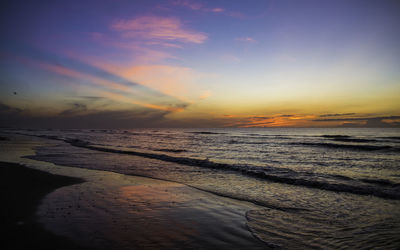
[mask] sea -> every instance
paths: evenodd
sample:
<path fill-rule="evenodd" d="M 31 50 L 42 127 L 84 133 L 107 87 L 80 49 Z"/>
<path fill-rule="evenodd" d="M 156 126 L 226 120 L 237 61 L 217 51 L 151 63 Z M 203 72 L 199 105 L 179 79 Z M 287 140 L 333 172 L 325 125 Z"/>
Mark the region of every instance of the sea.
<path fill-rule="evenodd" d="M 13 129 L 6 132 L 49 139 L 54 143 L 36 148 L 34 159 L 67 166 L 110 171 L 128 175 L 142 176 L 176 182 L 217 195 L 256 204 L 260 208 L 246 212 L 247 226 L 253 235 L 272 248 L 393 249 L 400 249 L 400 129 L 384 128 L 273 128 L 163 129 L 117 129 L 109 130 L 79 129 L 33 129 Z"/>

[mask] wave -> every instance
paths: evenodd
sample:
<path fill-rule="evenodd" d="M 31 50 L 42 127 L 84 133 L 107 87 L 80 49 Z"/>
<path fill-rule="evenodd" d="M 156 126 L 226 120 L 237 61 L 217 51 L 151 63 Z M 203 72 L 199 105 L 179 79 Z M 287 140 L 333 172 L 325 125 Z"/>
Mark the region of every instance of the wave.
<path fill-rule="evenodd" d="M 355 138 L 350 136 L 344 135 L 325 135 L 321 136 L 321 137 L 330 139 L 335 141 L 346 142 L 378 142 L 378 140 L 373 139 Z"/>
<path fill-rule="evenodd" d="M 400 140 L 400 137 L 395 137 L 391 136 L 393 137 L 382 137 L 380 138 L 389 139 L 396 140 Z"/>
<path fill-rule="evenodd" d="M 377 140 L 370 139 L 354 138 L 333 138 L 332 140 L 336 141 L 347 142 L 365 142 L 363 143 L 368 142 L 377 142 Z"/>
<path fill-rule="evenodd" d="M 345 144 L 325 143 L 305 142 L 296 142 L 294 143 L 289 143 L 292 145 L 308 146 L 321 147 L 332 148 L 341 149 L 345 149 L 360 150 L 367 151 L 388 150 L 399 151 L 399 149 L 394 147 L 385 145 L 386 146 L 368 145 L 349 144 Z"/>
<path fill-rule="evenodd" d="M 231 139 L 233 140 L 228 141 L 228 144 L 240 144 L 255 145 L 269 144 L 271 142 L 265 141 L 267 142 L 255 142 L 241 141 L 235 140 Z"/>
<path fill-rule="evenodd" d="M 382 142 L 387 142 L 394 143 L 398 144 L 396 143 L 400 143 L 400 137 L 395 137 L 391 136 L 393 137 L 379 137 L 377 138 L 381 139 Z"/>
<path fill-rule="evenodd" d="M 349 138 L 352 136 L 344 135 L 323 135 L 320 137 L 329 138 Z"/>
<path fill-rule="evenodd" d="M 192 166 L 203 167 L 215 169 L 225 169 L 239 172 L 245 175 L 263 179 L 270 181 L 275 182 L 299 186 L 303 186 L 331 191 L 351 193 L 361 195 L 371 195 L 383 198 L 392 199 L 400 199 L 400 195 L 399 190 L 382 190 L 378 188 L 374 188 L 373 186 L 357 186 L 345 184 L 328 183 L 321 181 L 309 179 L 304 179 L 296 178 L 296 176 L 301 174 L 289 169 L 276 169 L 272 168 L 266 169 L 260 169 L 256 167 L 242 166 L 223 163 L 219 163 L 213 162 L 207 159 L 197 159 L 181 157 L 176 157 L 167 155 L 132 151 L 126 151 L 115 149 L 91 146 L 88 142 L 77 139 L 64 140 L 74 146 L 83 147 L 89 149 L 106 152 L 132 155 L 155 159 L 170 162 Z"/>
<path fill-rule="evenodd" d="M 400 137 L 393 136 L 383 137 L 375 137 L 375 139 L 369 138 L 368 139 L 364 138 L 359 138 L 346 135 L 321 135 L 323 136 L 318 136 L 320 137 L 330 139 L 334 141 L 347 142 L 354 142 L 358 143 L 358 142 L 362 143 L 375 142 L 387 142 L 396 143 L 400 142 Z"/>
<path fill-rule="evenodd" d="M 216 132 L 200 131 L 197 131 L 193 132 L 186 132 L 184 133 L 196 134 L 200 134 L 213 135 L 224 134 L 228 134 L 226 133 L 220 132 Z"/>
<path fill-rule="evenodd" d="M 368 183 L 377 184 L 383 186 L 395 187 L 399 187 L 400 185 L 400 184 L 391 182 L 391 181 L 379 179 L 359 179 L 362 181 Z"/>
<path fill-rule="evenodd" d="M 351 182 L 358 181 L 348 177 L 333 175 L 317 175 L 313 173 L 299 172 L 289 169 L 276 168 L 270 167 L 266 168 L 244 165 L 237 165 L 213 162 L 208 159 L 198 159 L 146 152 L 130 151 L 96 146 L 87 141 L 76 139 L 62 139 L 54 136 L 40 135 L 35 136 L 64 141 L 73 146 L 104 152 L 131 155 L 154 159 L 191 166 L 214 169 L 234 171 L 250 177 L 258 178 L 268 181 L 292 185 L 309 187 L 323 190 L 356 194 L 361 195 L 370 195 L 382 198 L 400 200 L 400 184 L 394 184 L 388 187 L 384 181 L 364 179 L 357 183 L 359 185 L 352 185 Z M 349 184 L 339 183 L 329 183 L 322 180 L 327 178 L 330 179 L 335 178 L 337 179 L 348 180 Z M 381 184 L 377 186 L 368 184 Z M 380 188 L 383 184 L 386 188 Z M 24 135 L 33 136 L 28 134 L 22 134 Z M 365 185 L 362 184 L 364 181 Z"/>
<path fill-rule="evenodd" d="M 154 151 L 167 152 L 178 153 L 187 152 L 187 150 L 181 149 L 151 149 Z"/>

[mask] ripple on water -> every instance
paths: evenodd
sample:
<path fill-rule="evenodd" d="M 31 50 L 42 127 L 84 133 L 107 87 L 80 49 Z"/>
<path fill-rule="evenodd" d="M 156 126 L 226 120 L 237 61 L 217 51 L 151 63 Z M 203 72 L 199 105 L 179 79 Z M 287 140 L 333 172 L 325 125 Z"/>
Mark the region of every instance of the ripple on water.
<path fill-rule="evenodd" d="M 270 246 L 275 248 L 292 249 L 298 248 L 305 249 L 315 248 L 332 249 L 362 249 L 378 247 L 385 249 L 397 249 L 400 245 L 399 229 L 395 222 L 389 221 L 389 218 L 372 219 L 356 216 L 343 216 L 341 215 L 331 216 L 308 211 L 284 211 L 269 209 L 249 210 L 246 215 L 249 229 L 256 237 L 265 242 Z"/>

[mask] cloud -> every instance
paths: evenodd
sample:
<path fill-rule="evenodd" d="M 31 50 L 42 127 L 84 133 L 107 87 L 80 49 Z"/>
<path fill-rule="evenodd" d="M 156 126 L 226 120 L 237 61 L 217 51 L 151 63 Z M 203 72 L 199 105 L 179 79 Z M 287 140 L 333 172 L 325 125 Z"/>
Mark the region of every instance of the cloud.
<path fill-rule="evenodd" d="M 282 115 L 281 113 L 276 115 L 266 116 L 241 116 L 243 117 L 235 116 L 224 116 L 227 122 L 225 123 L 227 127 L 303 127 L 312 126 L 309 120 L 316 117 L 313 115 L 302 115 L 286 114 Z"/>
<path fill-rule="evenodd" d="M 256 40 L 250 37 L 239 37 L 234 39 L 237 41 L 245 42 L 249 43 L 253 43 L 257 42 Z"/>
<path fill-rule="evenodd" d="M 21 109 L 17 108 L 11 107 L 2 103 L 0 103 L 0 114 L 7 115 L 14 115 L 19 114 L 23 112 Z"/>
<path fill-rule="evenodd" d="M 364 117 L 352 118 L 343 118 L 321 119 L 317 119 L 311 121 L 315 122 L 342 122 L 337 126 L 344 127 L 399 127 L 400 125 L 400 116 L 384 116 L 380 117 L 368 117 L 362 118 Z"/>
<path fill-rule="evenodd" d="M 182 6 L 193 10 L 201 10 L 203 9 L 203 5 L 197 2 L 186 0 L 176 0 L 171 3 L 174 5 Z"/>
<path fill-rule="evenodd" d="M 83 62 L 119 78 L 124 79 L 129 82 L 133 82 L 139 85 L 158 92 L 162 95 L 168 96 L 175 99 L 175 102 L 193 103 L 194 101 L 204 99 L 204 91 L 207 91 L 202 86 L 196 84 L 199 80 L 208 76 L 196 71 L 191 68 L 174 65 L 166 65 L 161 62 L 157 63 L 157 58 L 159 54 L 154 55 L 150 52 L 150 57 L 155 60 L 139 60 L 138 62 L 136 57 L 134 61 L 124 63 L 109 61 L 103 58 L 92 56 L 77 55 L 76 53 L 70 53 L 70 57 Z M 140 56 L 146 57 L 147 50 L 142 50 L 140 46 L 134 45 L 133 52 L 137 49 L 138 53 L 143 52 Z M 157 100 L 164 100 L 163 96 L 157 96 Z M 138 89 L 139 87 L 134 88 Z"/>
<path fill-rule="evenodd" d="M 189 0 L 176 0 L 171 2 L 171 4 L 175 6 L 179 6 L 190 9 L 194 11 L 199 11 L 209 13 L 223 14 L 223 15 L 235 18 L 243 19 L 246 16 L 242 13 L 237 11 L 231 11 L 221 7 L 208 7 L 198 2 Z"/>
<path fill-rule="evenodd" d="M 400 116 L 385 116 L 381 117 L 368 117 L 362 118 L 364 117 L 350 118 L 341 118 L 323 119 L 316 119 L 312 121 L 322 122 L 337 121 L 352 121 L 369 120 L 376 120 L 393 119 L 400 119 Z"/>
<path fill-rule="evenodd" d="M 286 114 L 276 114 L 278 115 L 264 116 L 246 116 L 224 115 L 220 118 L 222 126 L 227 127 L 360 127 L 400 127 L 400 116 L 387 116 L 363 118 L 342 118 L 320 119 L 315 119 L 316 115 Z M 352 115 L 354 113 L 345 113 L 348 115 Z M 329 114 L 334 116 L 337 114 Z"/>
<path fill-rule="evenodd" d="M 115 82 L 99 77 L 89 74 L 58 65 L 51 64 L 37 61 L 35 65 L 39 67 L 60 75 L 86 80 L 94 84 L 113 89 L 121 91 L 127 91 L 129 90 L 129 86 Z"/>
<path fill-rule="evenodd" d="M 334 114 L 325 114 L 318 116 L 321 117 L 334 117 L 345 116 L 349 116 L 357 114 L 355 113 L 336 113 Z"/>
<path fill-rule="evenodd" d="M 213 8 L 208 8 L 203 5 L 199 3 L 194 1 L 184 0 L 176 0 L 172 2 L 173 5 L 180 6 L 188 8 L 192 10 L 208 12 L 221 13 L 225 11 L 225 9 L 219 7 Z"/>
<path fill-rule="evenodd" d="M 201 76 L 191 68 L 158 64 L 142 64 L 140 65 L 125 66 L 107 65 L 100 66 L 105 70 L 113 73 L 114 74 L 141 84 L 155 90 L 183 101 L 187 102 L 189 97 L 192 93 L 191 91 L 194 87 L 194 80 Z"/>
<path fill-rule="evenodd" d="M 164 106 L 150 103 L 131 98 L 127 96 L 110 92 L 103 92 L 102 94 L 109 99 L 121 102 L 137 105 L 148 108 L 153 109 L 166 111 L 171 112 L 180 112 L 184 110 L 188 105 L 189 104 L 184 103 L 173 105 Z"/>
<path fill-rule="evenodd" d="M 85 104 L 76 102 L 71 104 L 72 107 L 68 109 L 64 110 L 61 112 L 60 113 L 61 116 L 68 116 L 78 114 L 87 111 L 87 105 Z"/>
<path fill-rule="evenodd" d="M 19 62 L 57 74 L 57 75 L 69 77 L 74 79 L 73 84 L 84 85 L 90 86 L 95 93 L 111 93 L 104 97 L 109 98 L 113 94 L 123 96 L 119 101 L 129 99 L 131 103 L 148 108 L 152 108 L 160 110 L 176 111 L 180 111 L 189 104 L 171 95 L 166 94 L 166 92 L 174 94 L 174 87 L 172 87 L 171 92 L 166 91 L 162 92 L 163 89 L 156 89 L 152 84 L 139 84 L 119 74 L 114 73 L 113 70 L 108 70 L 100 68 L 99 66 L 75 61 L 67 58 L 50 59 L 50 56 L 46 61 L 24 57 L 14 56 L 12 58 Z M 179 73 L 178 75 L 182 75 L 181 71 L 176 71 L 164 66 L 165 72 L 172 74 Z M 161 85 L 169 86 L 167 82 L 160 82 Z M 175 86 L 177 90 L 181 90 L 180 86 Z M 74 110 L 68 110 L 65 114 L 72 112 Z M 158 78 L 156 79 L 152 78 L 154 81 L 163 79 Z M 61 65 L 59 62 L 63 62 L 66 66 Z M 175 83 L 173 79 L 168 83 Z M 115 97 L 111 100 L 118 101 Z M 148 74 L 151 75 L 151 72 L 147 72 Z"/>
<path fill-rule="evenodd" d="M 222 8 L 214 8 L 209 10 L 212 12 L 216 12 L 217 13 L 226 11 Z"/>
<path fill-rule="evenodd" d="M 95 102 L 95 101 L 104 100 L 104 99 L 103 97 L 95 96 L 77 96 L 80 98 Z"/>
<path fill-rule="evenodd" d="M 207 38 L 206 33 L 190 30 L 184 27 L 182 23 L 178 18 L 168 17 L 146 16 L 142 16 L 133 19 L 127 20 L 118 20 L 113 23 L 112 26 L 113 29 L 121 33 L 123 37 L 130 38 L 140 39 L 145 40 L 168 41 L 172 42 L 193 43 L 199 44 L 204 42 Z"/>
<path fill-rule="evenodd" d="M 41 115 L 34 110 L 26 110 L 23 112 L 14 112 L 18 108 L 16 108 L 0 103 L 0 127 L 11 127 L 16 128 L 20 127 L 25 128 L 89 128 L 93 129 L 100 128 L 124 128 L 147 127 L 161 127 L 169 120 L 165 117 L 171 112 L 145 108 L 140 108 L 121 110 L 100 110 L 88 110 L 85 112 L 72 112 L 70 113 L 67 111 L 56 114 L 51 114 Z"/>

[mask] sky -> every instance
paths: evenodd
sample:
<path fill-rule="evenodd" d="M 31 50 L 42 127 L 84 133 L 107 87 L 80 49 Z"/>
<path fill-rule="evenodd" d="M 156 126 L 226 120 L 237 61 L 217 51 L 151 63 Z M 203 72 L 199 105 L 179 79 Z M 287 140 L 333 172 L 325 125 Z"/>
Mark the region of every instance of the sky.
<path fill-rule="evenodd" d="M 290 1 L 280 0 L 228 1 L 172 0 L 154 1 L 112 0 L 82 1 L 14 1 L 2 1 L 0 21 L 0 126 L 16 127 L 75 128 L 195 127 L 400 127 L 400 2 L 385 0 Z"/>

